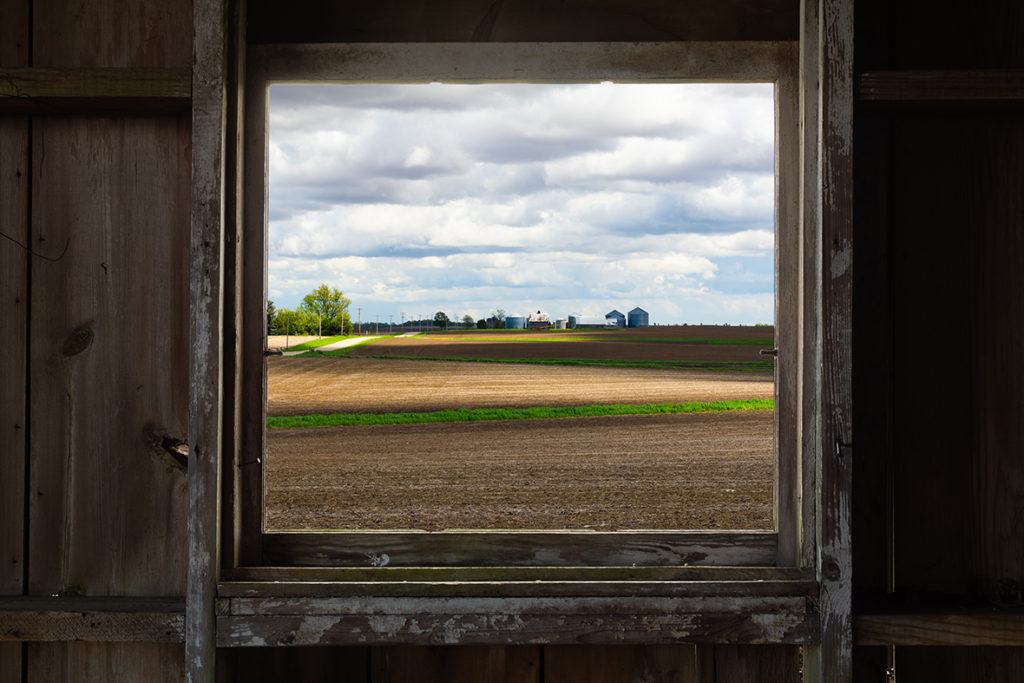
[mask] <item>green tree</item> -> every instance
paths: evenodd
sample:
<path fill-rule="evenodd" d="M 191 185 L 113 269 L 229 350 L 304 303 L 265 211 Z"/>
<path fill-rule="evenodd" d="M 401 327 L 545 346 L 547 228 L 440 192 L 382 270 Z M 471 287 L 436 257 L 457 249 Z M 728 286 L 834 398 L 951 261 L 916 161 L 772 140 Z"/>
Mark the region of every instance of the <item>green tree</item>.
<path fill-rule="evenodd" d="M 450 319 L 444 312 L 438 311 L 435 315 L 433 319 L 434 324 L 442 329 L 447 329 Z"/>
<path fill-rule="evenodd" d="M 267 300 L 267 307 L 266 315 L 267 321 L 267 335 L 276 335 L 277 331 L 275 324 L 277 313 L 273 300 Z"/>
<path fill-rule="evenodd" d="M 496 321 L 495 328 L 505 328 L 505 323 L 506 315 L 503 309 L 498 308 L 496 311 L 492 312 L 492 316 Z"/>
<path fill-rule="evenodd" d="M 479 329 L 486 329 L 487 327 L 487 323 L 485 319 L 479 319 L 476 323 L 476 327 Z"/>
<path fill-rule="evenodd" d="M 344 327 L 344 323 L 348 316 L 348 309 L 351 302 L 348 298 L 344 297 L 341 291 L 335 288 L 330 288 L 326 284 L 322 284 L 304 297 L 300 305 L 301 309 L 310 313 L 317 317 L 318 323 L 316 331 L 317 335 L 323 335 L 324 332 L 338 334 Z"/>
<path fill-rule="evenodd" d="M 462 317 L 463 328 L 470 329 L 475 325 L 474 320 L 472 316 L 467 314 Z"/>

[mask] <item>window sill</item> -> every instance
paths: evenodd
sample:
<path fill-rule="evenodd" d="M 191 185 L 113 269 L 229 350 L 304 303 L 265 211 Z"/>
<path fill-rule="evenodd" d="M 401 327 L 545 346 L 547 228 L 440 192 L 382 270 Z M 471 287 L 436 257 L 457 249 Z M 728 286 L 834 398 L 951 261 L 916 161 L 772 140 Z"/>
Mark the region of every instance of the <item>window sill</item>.
<path fill-rule="evenodd" d="M 325 571 L 263 568 L 239 571 L 256 580 L 220 583 L 218 590 L 218 647 L 301 645 L 466 644 L 625 644 L 685 642 L 719 644 L 809 644 L 818 638 L 817 585 L 805 570 L 768 568 L 626 568 L 500 568 L 509 579 L 494 580 L 496 568 L 333 569 L 332 580 L 325 580 Z"/>

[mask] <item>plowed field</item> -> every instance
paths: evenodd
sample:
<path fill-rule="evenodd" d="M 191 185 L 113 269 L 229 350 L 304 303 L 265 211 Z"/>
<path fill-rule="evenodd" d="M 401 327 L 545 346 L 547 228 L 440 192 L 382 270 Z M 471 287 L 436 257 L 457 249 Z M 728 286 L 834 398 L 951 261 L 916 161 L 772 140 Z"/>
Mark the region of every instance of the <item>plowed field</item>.
<path fill-rule="evenodd" d="M 266 471 L 268 527 L 275 529 L 422 529 L 475 528 L 498 529 L 674 529 L 697 528 L 756 529 L 771 528 L 774 469 L 772 412 L 761 412 L 502 421 L 390 426 L 269 429 Z M 729 372 L 705 370 L 554 366 L 467 362 L 328 358 L 270 358 L 268 364 L 268 414 L 275 415 L 346 412 L 416 412 L 455 408 L 557 406 L 620 403 L 661 403 L 773 397 L 771 372 Z M 437 338 L 386 339 L 357 349 L 365 355 L 392 348 L 396 355 L 531 358 L 624 358 L 633 353 L 677 359 L 684 353 L 694 360 L 757 360 L 757 346 L 683 343 L 671 341 L 565 339 L 449 339 Z M 692 336 L 695 328 L 651 328 L 633 331 L 662 338 Z M 762 328 L 713 328 L 712 337 L 771 335 Z M 435 352 L 446 343 L 458 347 L 457 353 Z"/>

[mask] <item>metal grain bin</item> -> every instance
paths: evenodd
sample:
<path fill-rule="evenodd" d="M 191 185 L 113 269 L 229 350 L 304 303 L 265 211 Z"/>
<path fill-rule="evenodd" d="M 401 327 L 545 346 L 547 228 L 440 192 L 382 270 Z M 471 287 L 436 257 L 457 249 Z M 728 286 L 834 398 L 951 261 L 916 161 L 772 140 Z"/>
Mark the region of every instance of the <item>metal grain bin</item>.
<path fill-rule="evenodd" d="M 505 319 L 505 329 L 526 329 L 526 318 L 523 316 L 507 316 Z"/>

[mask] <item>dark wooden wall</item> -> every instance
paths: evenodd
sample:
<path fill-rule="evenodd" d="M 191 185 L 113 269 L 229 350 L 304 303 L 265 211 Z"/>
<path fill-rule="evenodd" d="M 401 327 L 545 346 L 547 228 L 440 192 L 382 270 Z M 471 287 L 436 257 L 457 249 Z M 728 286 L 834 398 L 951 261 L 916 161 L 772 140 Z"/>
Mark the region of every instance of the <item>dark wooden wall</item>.
<path fill-rule="evenodd" d="M 188 405 L 188 262 L 190 171 L 190 128 L 188 112 L 135 115 L 76 115 L 74 107 L 53 106 L 46 115 L 0 117 L 0 199 L 2 229 L 39 254 L 35 257 L 6 239 L 0 246 L 3 418 L 0 429 L 2 594 L 45 596 L 181 596 L 185 590 L 186 544 L 186 474 L 166 452 L 154 446 L 164 434 L 184 438 Z M 0 6 L 0 58 L 3 66 L 62 67 L 191 67 L 192 4 L 160 0 L 54 3 L 5 0 Z M 1 645 L 0 681 L 181 681 L 184 673 L 184 648 L 179 644 L 40 642 Z"/>
<path fill-rule="evenodd" d="M 186 475 L 159 442 L 185 437 L 188 405 L 188 277 L 190 124 L 187 111 L 91 116 L 58 109 L 33 116 L 0 114 L 0 231 L 40 255 L 0 238 L 0 417 L 0 595 L 179 596 L 185 593 Z M 968 104 L 875 104 L 861 101 L 855 114 L 854 509 L 855 613 L 869 614 L 902 605 L 957 608 L 1020 592 L 1024 576 L 1024 120 L 1020 109 Z M 257 42 L 300 40 L 541 40 L 796 39 L 799 3 L 637 0 L 391 2 L 292 2 L 286 15 L 267 14 L 266 3 L 252 3 L 250 39 Z M 221 680 L 798 681 L 800 653 L 792 647 L 673 646 L 425 647 L 250 649 L 218 652 Z M 191 67 L 192 6 L 188 0 L 115 0 L 63 3 L 1 0 L 0 67 Z M 1014 0 L 984 0 L 974 3 L 856 1 L 856 70 L 1024 68 L 1024 5 Z M 0 642 L 0 681 L 179 681 L 184 679 L 184 648 L 177 643 Z M 856 680 L 881 681 L 894 662 L 899 681 L 1024 681 L 1024 647 L 856 647 Z"/>
<path fill-rule="evenodd" d="M 1017 105 L 967 101 L 858 103 L 855 119 L 855 303 L 854 392 L 858 465 L 854 481 L 855 612 L 939 609 L 951 614 L 987 611 L 998 602 L 1019 607 L 1024 579 L 1024 278 L 1024 109 Z M 964 81 L 976 85 L 988 72 L 1024 68 L 1024 4 L 991 0 L 969 4 L 905 1 L 857 0 L 855 65 L 858 73 L 911 70 L 982 70 Z M 858 648 L 858 680 L 879 682 L 888 656 L 899 681 L 1024 681 L 1024 647 L 898 647 L 890 654 L 879 648 Z"/>

